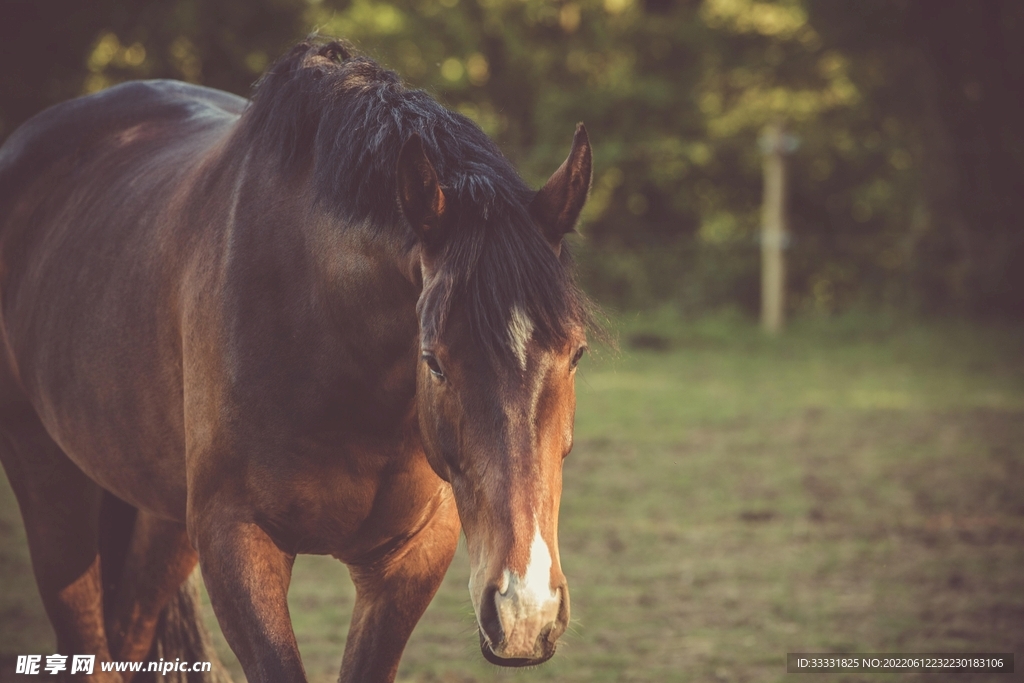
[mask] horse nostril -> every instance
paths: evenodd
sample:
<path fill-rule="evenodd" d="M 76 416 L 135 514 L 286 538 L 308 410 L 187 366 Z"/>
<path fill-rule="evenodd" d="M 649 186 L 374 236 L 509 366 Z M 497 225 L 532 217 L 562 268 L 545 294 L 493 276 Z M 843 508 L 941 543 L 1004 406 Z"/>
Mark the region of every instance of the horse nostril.
<path fill-rule="evenodd" d="M 480 612 L 480 626 L 492 647 L 498 647 L 504 641 L 504 633 L 499 618 L 495 599 L 498 591 L 496 586 L 492 584 L 485 589 L 481 599 Z"/>

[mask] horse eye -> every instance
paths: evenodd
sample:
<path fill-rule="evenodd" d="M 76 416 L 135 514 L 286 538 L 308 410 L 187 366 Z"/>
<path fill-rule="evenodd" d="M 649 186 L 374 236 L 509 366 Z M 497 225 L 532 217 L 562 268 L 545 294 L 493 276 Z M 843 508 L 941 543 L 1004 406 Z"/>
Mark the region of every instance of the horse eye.
<path fill-rule="evenodd" d="M 422 357 L 434 377 L 441 380 L 445 379 L 445 376 L 435 356 L 431 353 L 425 352 Z"/>
<path fill-rule="evenodd" d="M 576 368 L 582 357 L 587 350 L 587 346 L 581 346 L 576 352 L 572 358 L 571 363 L 571 368 Z"/>

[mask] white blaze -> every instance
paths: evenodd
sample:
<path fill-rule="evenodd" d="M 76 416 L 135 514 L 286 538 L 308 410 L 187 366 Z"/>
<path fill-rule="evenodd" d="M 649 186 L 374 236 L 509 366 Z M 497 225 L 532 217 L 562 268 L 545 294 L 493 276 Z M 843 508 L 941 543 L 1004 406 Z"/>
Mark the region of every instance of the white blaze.
<path fill-rule="evenodd" d="M 497 611 L 505 636 L 504 648 L 495 654 L 506 657 L 528 657 L 533 654 L 538 636 L 543 629 L 557 619 L 560 603 L 558 593 L 551 588 L 551 572 L 553 561 L 549 546 L 540 533 L 539 526 L 535 526 L 535 533 L 530 549 L 526 570 L 522 576 L 506 568 L 503 573 L 499 592 L 495 597 Z"/>
<path fill-rule="evenodd" d="M 535 533 L 530 550 L 530 558 L 522 582 L 528 594 L 539 601 L 553 600 L 557 599 L 556 593 L 551 589 L 550 582 L 552 562 L 549 546 L 540 533 L 539 526 L 535 526 Z"/>
<path fill-rule="evenodd" d="M 519 306 L 512 307 L 510 318 L 508 325 L 508 336 L 510 345 L 524 371 L 526 369 L 527 361 L 526 350 L 533 331 L 533 325 L 532 321 L 522 310 Z"/>

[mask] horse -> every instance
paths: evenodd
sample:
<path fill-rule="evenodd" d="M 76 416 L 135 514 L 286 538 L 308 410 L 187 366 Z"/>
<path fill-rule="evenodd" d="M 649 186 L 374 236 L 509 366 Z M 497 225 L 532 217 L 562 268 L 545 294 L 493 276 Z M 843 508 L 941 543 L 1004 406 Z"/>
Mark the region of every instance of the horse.
<path fill-rule="evenodd" d="M 569 155 L 540 190 L 532 191 L 482 130 L 342 42 L 310 38 L 294 47 L 261 77 L 250 100 L 174 80 L 130 82 L 49 108 L 17 129 L 0 151 L 0 455 L 22 513 L 38 588 L 62 653 L 91 653 L 99 661 L 141 661 L 150 653 L 169 608 L 179 596 L 198 562 L 218 623 L 250 682 L 306 681 L 286 602 L 293 560 L 300 553 L 331 555 L 347 565 L 357 592 L 339 680 L 392 681 L 411 632 L 438 588 L 464 530 L 471 566 L 469 589 L 484 658 L 503 667 L 548 661 L 569 621 L 569 592 L 559 559 L 557 530 L 563 461 L 572 447 L 577 365 L 586 348 L 594 309 L 577 285 L 563 237 L 574 229 L 592 183 L 592 151 L 585 127 L 577 124 Z M 133 675 L 97 668 L 88 681 L 129 681 Z"/>

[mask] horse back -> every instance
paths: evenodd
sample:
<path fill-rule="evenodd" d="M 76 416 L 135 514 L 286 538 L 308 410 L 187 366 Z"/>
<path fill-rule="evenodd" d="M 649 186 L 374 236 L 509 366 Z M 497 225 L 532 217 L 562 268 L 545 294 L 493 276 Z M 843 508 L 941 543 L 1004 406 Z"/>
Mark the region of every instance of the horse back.
<path fill-rule="evenodd" d="M 153 134 L 162 127 L 192 123 L 199 124 L 238 117 L 248 100 L 221 91 L 171 80 L 129 81 L 95 94 L 60 103 L 43 111 L 16 129 L 0 148 L 0 217 L 22 190 L 41 174 L 62 160 L 87 153 L 89 149 L 121 135 L 123 141 L 144 133 L 147 126 Z"/>

